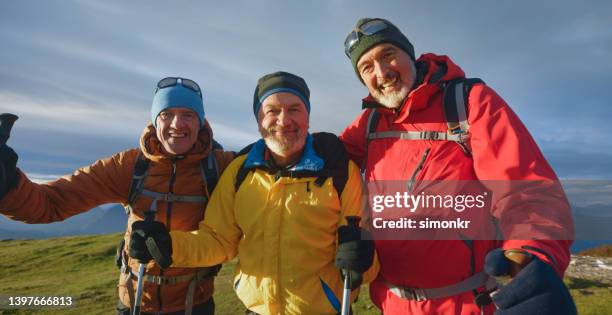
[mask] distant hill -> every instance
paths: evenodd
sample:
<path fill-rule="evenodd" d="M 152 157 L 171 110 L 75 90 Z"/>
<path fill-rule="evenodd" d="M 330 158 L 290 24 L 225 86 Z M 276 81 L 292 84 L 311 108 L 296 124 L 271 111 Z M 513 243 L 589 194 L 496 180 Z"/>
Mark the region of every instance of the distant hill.
<path fill-rule="evenodd" d="M 94 208 L 84 213 L 69 218 L 64 221 L 45 224 L 28 224 L 11 220 L 0 214 L 0 239 L 36 239 L 63 236 L 93 234 L 105 234 L 125 231 L 127 220 L 127 216 L 123 207 L 118 204 L 109 204 Z"/>
<path fill-rule="evenodd" d="M 612 257 L 612 244 L 605 244 L 607 245 L 602 245 L 584 250 L 578 253 L 578 255 L 584 256 L 601 257 L 608 257 L 608 258 Z"/>
<path fill-rule="evenodd" d="M 47 224 L 27 224 L 10 220 L 0 214 L 0 239 L 38 239 L 62 236 L 94 234 L 105 234 L 125 231 L 127 219 L 124 208 L 118 204 L 107 204 L 59 222 Z M 580 206 L 572 206 L 576 230 L 576 239 L 571 248 L 571 253 L 577 253 L 593 247 L 612 243 L 612 205 L 601 205 Z"/>
<path fill-rule="evenodd" d="M 572 205 L 575 229 L 575 240 L 571 248 L 571 253 L 578 253 L 587 249 L 607 244 L 612 244 L 612 205 L 602 204 L 585 206 Z"/>
<path fill-rule="evenodd" d="M 10 240 L 0 241 L 0 296 L 13 295 L 46 295 L 74 297 L 77 304 L 74 308 L 39 311 L 35 314 L 57 314 L 80 315 L 113 314 L 117 299 L 116 290 L 118 271 L 114 263 L 115 247 L 122 234 L 117 233 L 107 235 L 79 236 L 55 238 L 40 240 Z M 579 274 L 592 274 L 612 271 L 602 268 L 585 273 L 583 268 L 592 268 L 588 265 L 582 266 L 577 257 L 573 257 L 565 282 L 569 286 L 577 304 L 579 314 L 583 315 L 608 314 L 612 307 L 612 283 L 598 281 L 580 277 Z M 236 297 L 232 289 L 232 274 L 236 264 L 235 260 L 224 265 L 215 282 L 215 300 L 218 315 L 244 314 L 243 305 Z M 362 287 L 362 292 L 354 308 L 354 315 L 367 315 L 380 314 L 370 301 L 366 287 Z M 32 310 L 0 310 L 0 314 L 31 314 Z M 602 258 L 606 264 L 612 261 Z M 573 270 L 582 272 L 569 272 Z"/>

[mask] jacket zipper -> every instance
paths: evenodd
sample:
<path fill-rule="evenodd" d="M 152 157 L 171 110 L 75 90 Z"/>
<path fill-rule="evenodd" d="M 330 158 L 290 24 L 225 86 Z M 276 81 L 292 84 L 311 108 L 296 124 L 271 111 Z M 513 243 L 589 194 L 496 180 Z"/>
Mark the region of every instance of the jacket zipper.
<path fill-rule="evenodd" d="M 422 169 L 426 159 L 431 149 L 432 148 L 426 148 L 422 156 L 420 161 L 415 168 L 407 184 L 408 192 L 410 192 L 411 193 L 417 176 Z"/>
<path fill-rule="evenodd" d="M 172 162 L 172 172 L 169 183 L 169 190 L 168 194 L 171 195 L 174 193 L 173 188 L 176 178 L 176 158 Z M 172 200 L 168 200 L 167 204 L 166 219 L 166 227 L 170 232 L 171 215 L 173 204 Z M 157 285 L 158 300 L 158 304 L 160 312 L 161 312 L 163 304 L 162 299 L 161 289 L 161 285 Z M 160 276 L 164 275 L 163 269 L 160 269 Z"/>
<path fill-rule="evenodd" d="M 172 168 L 172 172 L 169 183 L 169 194 L 173 194 L 174 193 L 173 188 L 176 178 L 176 160 L 173 160 Z M 168 201 L 167 203 L 166 222 L 167 229 L 170 230 L 171 222 L 171 213 L 173 205 L 173 201 Z"/>

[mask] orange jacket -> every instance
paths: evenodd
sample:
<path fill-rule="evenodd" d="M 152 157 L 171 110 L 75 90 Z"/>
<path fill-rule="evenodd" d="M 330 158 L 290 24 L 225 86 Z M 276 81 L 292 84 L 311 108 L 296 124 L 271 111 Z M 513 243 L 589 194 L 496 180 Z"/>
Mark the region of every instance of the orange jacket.
<path fill-rule="evenodd" d="M 105 203 L 121 203 L 126 206 L 135 163 L 139 150 L 150 161 L 147 176 L 144 181 L 144 189 L 167 194 L 172 187 L 172 192 L 177 195 L 208 195 L 206 187 L 202 179 L 200 161 L 212 151 L 212 131 L 206 122 L 193 149 L 181 158 L 177 159 L 163 153 L 154 128 L 151 124 L 145 128 L 140 140 L 140 149 L 131 149 L 97 161 L 91 165 L 77 170 L 74 174 L 64 176 L 58 180 L 43 184 L 32 183 L 20 170 L 20 180 L 16 188 L 9 193 L 0 202 L 0 212 L 10 218 L 28 223 L 46 223 L 60 221 Z M 185 301 L 189 281 L 159 285 L 145 281 L 141 311 L 146 312 L 174 312 L 185 308 Z M 167 225 L 170 218 L 170 230 L 179 230 L 184 231 L 197 230 L 198 224 L 203 218 L 205 204 L 174 202 L 168 214 L 168 202 L 160 201 L 155 219 Z M 125 238 L 128 245 L 131 224 L 135 221 L 144 219 L 143 212 L 149 209 L 153 199 L 140 195 L 133 204 L 133 210 L 129 214 Z M 147 264 L 146 275 L 172 277 L 193 274 L 197 268 L 171 268 L 161 271 L 155 262 Z M 123 304 L 130 306 L 131 288 L 136 289 L 136 277 L 122 272 L 119 285 L 119 296 Z M 206 278 L 198 284 L 195 290 L 193 305 L 205 302 L 213 295 L 213 278 Z M 220 173 L 233 158 L 233 153 L 214 150 Z M 135 274 L 138 269 L 138 262 L 128 258 L 128 265 Z M 172 186 L 170 179 L 173 171 L 173 162 L 176 166 L 176 180 Z M 128 249 L 124 248 L 126 258 Z"/>

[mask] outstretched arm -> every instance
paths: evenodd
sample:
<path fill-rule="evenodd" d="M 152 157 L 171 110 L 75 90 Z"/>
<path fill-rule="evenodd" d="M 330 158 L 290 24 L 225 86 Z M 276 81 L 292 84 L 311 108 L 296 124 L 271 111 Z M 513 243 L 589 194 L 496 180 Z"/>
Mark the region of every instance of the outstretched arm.
<path fill-rule="evenodd" d="M 125 203 L 127 196 L 135 158 L 138 150 L 129 150 L 95 162 L 89 166 L 79 169 L 71 175 L 67 175 L 57 180 L 42 184 L 33 183 L 21 170 L 17 169 L 18 175 L 18 180 L 15 187 L 8 192 L 0 202 L 0 212 L 10 218 L 28 223 L 45 223 L 61 221 L 71 216 L 81 213 L 99 205 L 107 203 Z"/>

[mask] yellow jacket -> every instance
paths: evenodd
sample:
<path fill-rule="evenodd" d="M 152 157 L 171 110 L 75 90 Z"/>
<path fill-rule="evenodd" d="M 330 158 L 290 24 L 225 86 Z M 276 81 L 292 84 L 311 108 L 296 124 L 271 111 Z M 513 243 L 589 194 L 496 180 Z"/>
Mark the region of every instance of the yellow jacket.
<path fill-rule="evenodd" d="M 349 162 L 348 179 L 340 199 L 333 185 L 333 178 L 328 178 L 321 187 L 314 185 L 315 177 L 298 178 L 280 177 L 258 168 L 248 174 L 236 193 L 235 184 L 237 173 L 247 158 L 243 155 L 235 159 L 228 167 L 222 176 L 207 207 L 206 214 L 197 231 L 189 232 L 172 231 L 173 267 L 188 267 L 209 266 L 228 261 L 238 255 L 239 259 L 234 275 L 234 288 L 239 298 L 249 310 L 262 314 L 338 314 L 342 296 L 343 282 L 339 271 L 334 264 L 337 242 L 336 230 L 341 225 L 346 225 L 345 216 L 362 214 L 362 184 L 359 169 L 353 162 Z M 364 282 L 370 282 L 379 270 L 377 261 L 364 276 Z M 356 299 L 359 290 L 354 290 L 351 298 Z"/>

